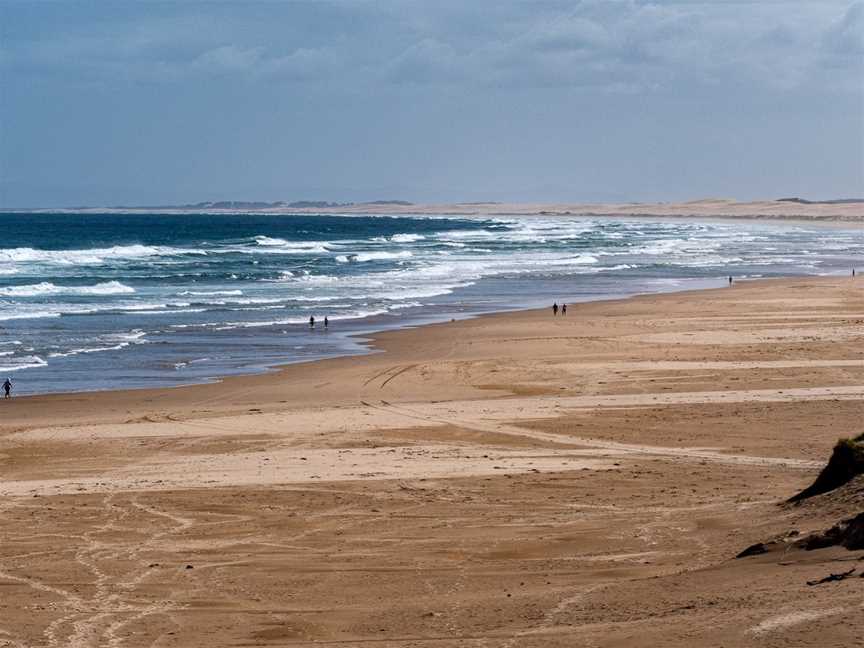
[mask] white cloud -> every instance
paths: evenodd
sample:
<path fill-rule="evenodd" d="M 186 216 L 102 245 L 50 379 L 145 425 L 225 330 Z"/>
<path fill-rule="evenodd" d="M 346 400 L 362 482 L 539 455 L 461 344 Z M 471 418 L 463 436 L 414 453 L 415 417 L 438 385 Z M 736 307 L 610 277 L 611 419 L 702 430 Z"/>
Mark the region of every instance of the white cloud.
<path fill-rule="evenodd" d="M 541 22 L 530 29 L 518 40 L 527 48 L 543 52 L 579 52 L 608 51 L 613 45 L 614 38 L 604 26 L 590 19 L 580 16 L 563 16 L 558 18 Z"/>
<path fill-rule="evenodd" d="M 430 29 L 430 21 L 414 21 L 426 28 L 382 65 L 385 80 L 401 84 L 455 84 L 562 87 L 632 91 L 694 84 L 711 86 L 751 84 L 783 90 L 810 85 L 842 88 L 864 71 L 860 54 L 863 14 L 860 1 L 849 7 L 830 2 L 774 3 L 739 3 L 705 2 L 646 4 L 629 0 L 614 2 L 586 0 L 565 11 L 520 14 L 518 21 L 508 21 L 504 10 L 498 18 L 501 26 L 497 33 L 487 26 L 481 38 L 437 24 Z M 825 68 L 843 65 L 846 72 L 825 76 Z"/>
<path fill-rule="evenodd" d="M 307 83 L 338 81 L 348 84 L 443 84 L 582 87 L 615 91 L 671 87 L 677 84 L 759 84 L 780 89 L 814 85 L 851 88 L 864 69 L 864 2 L 841 6 L 833 2 L 735 3 L 718 2 L 644 3 L 633 0 L 613 1 L 588 0 L 566 5 L 534 4 L 530 13 L 523 5 L 503 3 L 494 7 L 451 4 L 397 6 L 375 3 L 348 6 L 324 3 L 334 17 L 345 14 L 345 22 L 301 39 L 297 31 L 280 39 L 279 26 L 243 15 L 244 27 L 233 29 L 229 20 L 191 16 L 130 25 L 123 31 L 69 35 L 15 45 L 5 50 L 0 65 L 29 71 L 133 81 L 179 82 L 216 77 L 248 82 Z M 288 17 L 297 8 L 280 8 Z"/>
<path fill-rule="evenodd" d="M 407 48 L 383 66 L 384 78 L 396 82 L 419 83 L 453 81 L 464 77 L 465 67 L 461 58 L 454 48 L 450 45 L 432 38 L 424 38 Z"/>
<path fill-rule="evenodd" d="M 833 23 L 825 33 L 822 44 L 823 50 L 827 55 L 847 64 L 857 63 L 859 66 L 864 56 L 864 2 L 856 2 L 848 8 L 844 15 Z"/>
<path fill-rule="evenodd" d="M 333 50 L 326 48 L 300 48 L 286 55 L 269 58 L 264 60 L 256 72 L 263 77 L 286 80 L 305 81 L 325 80 L 338 73 L 343 64 L 339 55 Z"/>
<path fill-rule="evenodd" d="M 245 48 L 234 45 L 225 45 L 205 51 L 193 60 L 189 65 L 189 69 L 206 73 L 222 73 L 247 72 L 258 66 L 262 60 L 262 48 Z"/>

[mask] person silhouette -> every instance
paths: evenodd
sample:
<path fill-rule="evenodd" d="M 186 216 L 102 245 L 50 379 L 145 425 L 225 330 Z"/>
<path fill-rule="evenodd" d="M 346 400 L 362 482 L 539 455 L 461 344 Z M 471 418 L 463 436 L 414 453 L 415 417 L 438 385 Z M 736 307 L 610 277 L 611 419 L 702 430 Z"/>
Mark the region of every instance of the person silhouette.
<path fill-rule="evenodd" d="M 310 329 L 314 329 L 315 324 L 315 320 L 314 316 L 310 316 L 309 323 Z"/>
<path fill-rule="evenodd" d="M 552 312 L 553 310 L 553 316 L 557 316 L 558 312 L 558 307 L 559 309 L 557 302 L 553 303 Z"/>
<path fill-rule="evenodd" d="M 566 316 L 567 312 L 567 305 L 565 302 L 561 307 L 561 312 L 562 316 Z"/>
<path fill-rule="evenodd" d="M 329 325 L 329 321 L 327 316 L 325 316 L 324 319 L 323 324 L 324 322 L 324 328 L 327 329 Z"/>
<path fill-rule="evenodd" d="M 4 391 L 5 396 L 8 400 L 11 396 L 12 385 L 11 378 L 7 378 L 2 386 Z"/>

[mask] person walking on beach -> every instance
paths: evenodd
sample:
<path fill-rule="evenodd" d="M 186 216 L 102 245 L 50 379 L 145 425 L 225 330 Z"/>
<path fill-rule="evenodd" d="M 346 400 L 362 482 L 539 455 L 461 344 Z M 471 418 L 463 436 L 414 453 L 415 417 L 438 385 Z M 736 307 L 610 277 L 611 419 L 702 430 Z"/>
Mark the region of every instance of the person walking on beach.
<path fill-rule="evenodd" d="M 728 283 L 730 287 L 733 285 L 733 278 L 734 277 L 730 276 L 728 278 Z"/>
<path fill-rule="evenodd" d="M 7 378 L 3 384 L 3 388 L 5 396 L 3 396 L 7 399 L 11 397 L 12 383 L 10 378 Z"/>
<path fill-rule="evenodd" d="M 314 329 L 315 324 L 315 320 L 314 316 L 310 316 L 309 323 L 310 329 Z"/>
<path fill-rule="evenodd" d="M 557 316 L 558 312 L 558 305 L 556 301 L 553 305 L 552 309 L 553 311 L 553 316 Z"/>
<path fill-rule="evenodd" d="M 325 314 L 324 321 L 324 326 L 325 330 L 328 329 L 329 323 L 328 317 Z"/>
<path fill-rule="evenodd" d="M 566 316 L 567 312 L 567 306 L 565 302 L 561 307 L 561 312 L 562 316 Z"/>

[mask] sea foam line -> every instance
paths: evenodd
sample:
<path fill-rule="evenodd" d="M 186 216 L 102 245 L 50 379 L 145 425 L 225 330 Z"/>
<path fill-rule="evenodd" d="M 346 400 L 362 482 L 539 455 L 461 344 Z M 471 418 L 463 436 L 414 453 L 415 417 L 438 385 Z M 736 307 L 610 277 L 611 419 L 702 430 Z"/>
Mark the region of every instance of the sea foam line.
<path fill-rule="evenodd" d="M 116 281 L 110 281 L 88 286 L 63 286 L 48 282 L 42 282 L 35 284 L 0 287 L 0 295 L 12 297 L 24 297 L 54 295 L 109 295 L 134 293 L 136 289 Z"/>

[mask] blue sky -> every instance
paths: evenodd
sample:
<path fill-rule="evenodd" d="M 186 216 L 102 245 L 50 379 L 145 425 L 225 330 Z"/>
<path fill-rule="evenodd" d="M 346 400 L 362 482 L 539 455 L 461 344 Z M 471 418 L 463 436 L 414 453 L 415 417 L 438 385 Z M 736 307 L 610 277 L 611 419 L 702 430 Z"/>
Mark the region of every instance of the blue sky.
<path fill-rule="evenodd" d="M 163 204 L 228 199 L 474 201 L 682 200 L 710 196 L 750 198 L 798 195 L 817 199 L 864 195 L 864 2 L 599 1 L 563 2 L 418 2 L 255 2 L 47 2 L 0 0 L 0 206 Z"/>

